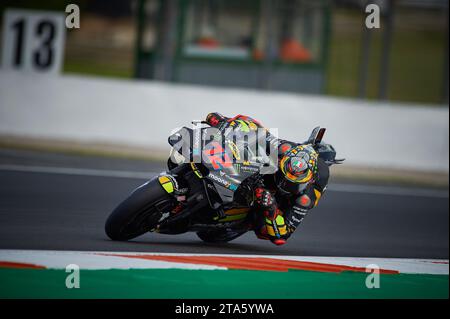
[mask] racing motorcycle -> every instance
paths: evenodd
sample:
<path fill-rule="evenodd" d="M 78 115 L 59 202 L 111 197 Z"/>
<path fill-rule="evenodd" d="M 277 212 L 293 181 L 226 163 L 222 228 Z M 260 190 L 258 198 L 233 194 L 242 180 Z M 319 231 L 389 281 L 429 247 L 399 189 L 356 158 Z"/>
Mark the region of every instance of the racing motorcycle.
<path fill-rule="evenodd" d="M 238 136 L 247 134 L 241 125 L 232 123 L 219 129 L 204 125 L 198 129 L 183 127 L 169 137 L 169 143 L 172 147 L 171 155 L 167 162 L 168 170 L 153 178 L 137 188 L 111 213 L 105 224 L 106 235 L 113 240 L 126 241 L 148 232 L 155 232 L 165 234 L 181 234 L 189 231 L 195 232 L 202 241 L 215 243 L 228 242 L 253 229 L 254 220 L 257 213 L 255 206 L 254 189 L 261 185 L 263 177 L 262 170 L 268 167 L 277 167 L 277 157 L 273 161 L 267 154 L 267 145 L 258 144 L 257 148 L 248 148 L 250 141 Z M 335 159 L 336 153 L 332 145 L 321 143 L 326 128 L 315 127 L 306 143 L 314 145 L 318 152 L 326 161 L 328 165 L 337 164 L 340 160 Z M 236 140 L 246 141 L 238 144 Z"/>

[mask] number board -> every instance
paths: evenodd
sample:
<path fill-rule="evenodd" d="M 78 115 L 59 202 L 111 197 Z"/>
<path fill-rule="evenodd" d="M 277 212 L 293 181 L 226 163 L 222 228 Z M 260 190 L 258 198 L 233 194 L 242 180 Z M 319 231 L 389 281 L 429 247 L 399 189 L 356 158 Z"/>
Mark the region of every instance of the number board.
<path fill-rule="evenodd" d="M 4 15 L 3 22 L 2 65 L 2 69 L 47 73 L 60 73 L 63 63 L 65 36 L 65 17 L 63 13 L 25 10 L 8 9 Z"/>

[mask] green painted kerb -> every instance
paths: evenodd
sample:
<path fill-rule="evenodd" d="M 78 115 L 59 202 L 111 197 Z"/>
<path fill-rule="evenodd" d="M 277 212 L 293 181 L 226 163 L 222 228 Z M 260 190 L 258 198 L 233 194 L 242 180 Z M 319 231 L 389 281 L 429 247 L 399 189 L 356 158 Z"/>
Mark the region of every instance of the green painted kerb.
<path fill-rule="evenodd" d="M 65 284 L 67 273 L 63 270 L 14 269 L 2 268 L 0 272 L 0 298 L 170 298 L 288 298 L 437 298 L 449 298 L 449 275 L 416 275 L 409 274 L 381 275 L 379 289 L 367 289 L 365 283 L 368 274 L 355 272 L 329 273 L 293 270 L 288 272 L 253 271 L 239 270 L 191 270 L 169 269 L 123 270 L 81 270 L 80 275 L 80 289 L 66 289 Z"/>

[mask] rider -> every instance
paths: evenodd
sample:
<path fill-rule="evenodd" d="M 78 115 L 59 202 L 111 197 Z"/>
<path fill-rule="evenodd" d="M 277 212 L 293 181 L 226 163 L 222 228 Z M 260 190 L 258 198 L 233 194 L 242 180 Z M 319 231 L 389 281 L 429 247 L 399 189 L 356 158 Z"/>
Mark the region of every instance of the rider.
<path fill-rule="evenodd" d="M 315 207 L 326 189 L 329 177 L 329 170 L 328 163 L 320 157 L 318 151 L 310 144 L 300 144 L 284 140 L 276 139 L 278 150 L 278 169 L 276 173 L 265 175 L 263 184 L 255 190 L 254 198 L 258 208 L 263 214 L 255 214 L 256 219 L 254 230 L 258 238 L 268 240 L 277 245 L 283 245 L 301 223 L 308 211 Z M 228 118 L 218 113 L 209 113 L 205 122 L 214 127 L 220 127 L 225 124 L 235 121 L 242 121 L 248 125 L 262 126 L 259 122 L 247 116 L 239 115 L 233 118 Z M 327 147 L 326 143 L 320 147 Z M 275 138 L 269 135 L 272 141 Z"/>

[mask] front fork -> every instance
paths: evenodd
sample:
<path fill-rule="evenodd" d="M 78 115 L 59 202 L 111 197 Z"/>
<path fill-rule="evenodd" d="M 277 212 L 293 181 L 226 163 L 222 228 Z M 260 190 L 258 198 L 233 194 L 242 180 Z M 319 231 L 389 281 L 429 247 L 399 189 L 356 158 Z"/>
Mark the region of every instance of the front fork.
<path fill-rule="evenodd" d="M 181 224 L 182 225 L 188 228 L 189 222 L 188 215 L 202 208 L 205 204 L 205 198 L 201 192 L 197 192 L 188 197 L 189 189 L 185 181 L 177 177 L 177 175 L 184 175 L 189 169 L 184 165 L 180 165 L 169 172 L 163 173 L 158 177 L 158 181 L 163 189 L 174 199 L 174 203 L 173 207 L 170 211 L 163 213 L 163 214 L 156 227 L 153 231 L 157 232 L 172 233 L 181 233 L 185 231 L 179 230 Z M 172 229 L 176 227 L 176 231 Z"/>

